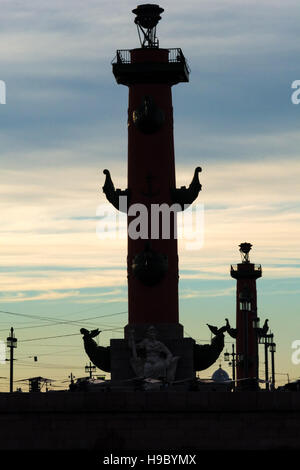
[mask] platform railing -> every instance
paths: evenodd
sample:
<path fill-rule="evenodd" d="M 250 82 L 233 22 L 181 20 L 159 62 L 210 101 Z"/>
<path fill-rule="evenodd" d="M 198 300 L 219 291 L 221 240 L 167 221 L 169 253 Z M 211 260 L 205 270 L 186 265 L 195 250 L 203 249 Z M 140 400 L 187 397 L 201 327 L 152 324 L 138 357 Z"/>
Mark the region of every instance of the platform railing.
<path fill-rule="evenodd" d="M 190 69 L 185 58 L 181 49 L 179 48 L 170 48 L 172 49 L 168 49 L 169 53 L 168 59 L 168 63 L 181 63 L 185 65 L 189 73 Z M 130 50 L 117 50 L 116 54 L 113 60 L 112 59 L 112 64 L 131 64 L 131 57 Z"/>
<path fill-rule="evenodd" d="M 255 264 L 251 266 L 254 266 L 254 271 L 261 272 L 262 270 L 261 265 L 259 264 Z M 238 271 L 240 265 L 236 264 L 235 265 L 231 265 L 231 271 Z M 249 266 L 247 262 L 247 264 L 245 263 L 241 263 L 243 267 L 244 266 Z"/>

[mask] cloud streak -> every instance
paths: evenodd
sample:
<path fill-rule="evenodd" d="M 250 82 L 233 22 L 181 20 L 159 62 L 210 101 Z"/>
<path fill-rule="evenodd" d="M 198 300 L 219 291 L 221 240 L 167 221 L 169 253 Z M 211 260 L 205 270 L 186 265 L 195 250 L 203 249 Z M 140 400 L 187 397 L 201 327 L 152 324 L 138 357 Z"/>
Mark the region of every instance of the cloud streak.
<path fill-rule="evenodd" d="M 7 292 L 36 290 L 51 292 L 63 289 L 78 290 L 88 288 L 100 288 L 118 285 L 126 286 L 126 238 L 111 240 L 98 240 L 96 232 L 97 225 L 96 212 L 99 202 L 105 203 L 104 196 L 99 190 L 101 186 L 100 179 L 93 167 L 74 167 L 68 170 L 68 179 L 59 170 L 51 169 L 40 170 L 38 177 L 29 171 L 10 171 L 5 173 L 6 184 L 0 187 L 1 200 L 0 207 L 2 216 L 0 262 L 2 266 L 23 266 L 24 273 L 7 272 L 2 277 L 2 289 Z M 238 261 L 237 245 L 246 239 L 254 243 L 253 259 L 262 263 L 265 275 L 269 278 L 290 277 L 299 277 L 300 260 L 298 246 L 300 231 L 300 194 L 298 190 L 300 175 L 300 164 L 287 159 L 284 165 L 279 161 L 264 161 L 260 163 L 216 163 L 205 166 L 201 178 L 204 187 L 197 201 L 204 204 L 204 238 L 204 246 L 198 251 L 187 250 L 186 240 L 179 240 L 181 279 L 227 279 L 230 264 Z M 193 169 L 179 166 L 177 172 L 178 186 L 189 183 Z M 119 168 L 112 166 L 114 179 L 119 187 L 127 187 L 124 175 Z M 53 266 L 54 270 L 26 272 L 26 268 Z M 82 276 L 80 269 L 93 268 Z M 64 268 L 75 268 L 80 271 L 69 272 Z"/>

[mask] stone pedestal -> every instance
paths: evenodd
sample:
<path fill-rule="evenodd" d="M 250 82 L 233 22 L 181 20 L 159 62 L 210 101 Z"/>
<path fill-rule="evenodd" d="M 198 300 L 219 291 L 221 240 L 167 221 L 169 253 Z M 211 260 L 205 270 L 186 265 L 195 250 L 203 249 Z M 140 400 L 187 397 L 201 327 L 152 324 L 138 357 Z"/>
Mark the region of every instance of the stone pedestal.
<path fill-rule="evenodd" d="M 136 342 L 140 341 L 146 337 L 148 328 L 151 326 L 154 326 L 157 332 L 157 340 L 164 342 L 165 340 L 176 339 L 183 339 L 183 325 L 176 323 L 132 323 L 126 325 L 124 329 L 124 335 L 125 339 L 128 339 L 130 331 L 134 329 L 134 335 Z"/>

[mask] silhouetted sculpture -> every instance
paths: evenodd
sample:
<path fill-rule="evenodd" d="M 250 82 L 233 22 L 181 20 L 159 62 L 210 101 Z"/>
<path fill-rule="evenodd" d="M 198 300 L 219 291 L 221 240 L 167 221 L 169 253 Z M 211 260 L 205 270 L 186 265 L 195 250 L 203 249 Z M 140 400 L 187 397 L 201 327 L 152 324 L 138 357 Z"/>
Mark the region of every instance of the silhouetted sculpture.
<path fill-rule="evenodd" d="M 226 323 L 226 330 L 231 337 L 235 339 L 237 336 L 237 329 L 235 328 L 231 328 L 230 324 L 228 319 L 225 319 Z"/>
<path fill-rule="evenodd" d="M 104 193 L 105 193 L 107 199 L 114 207 L 122 212 L 128 213 L 127 212 L 127 206 L 129 205 L 130 195 L 130 191 L 127 189 L 123 190 L 119 189 L 115 189 L 109 170 L 106 169 L 102 171 L 106 176 L 105 182 L 103 188 L 102 188 Z M 120 203 L 122 196 L 123 198 L 127 198 L 125 204 L 124 202 L 124 207 L 121 207 Z"/>
<path fill-rule="evenodd" d="M 214 335 L 219 335 L 217 334 L 224 333 L 226 330 L 227 332 L 227 326 L 224 326 L 219 329 L 218 327 L 211 325 L 207 324 L 207 325 L 210 330 Z"/>
<path fill-rule="evenodd" d="M 194 369 L 197 371 L 205 370 L 215 363 L 222 351 L 224 347 L 224 327 L 219 329 L 216 327 L 212 327 L 215 332 L 216 336 L 211 340 L 211 344 L 200 345 L 196 344 L 194 346 Z M 211 329 L 211 325 L 208 325 L 211 331 L 213 332 Z"/>
<path fill-rule="evenodd" d="M 269 329 L 268 322 L 270 320 L 266 319 L 262 328 L 258 328 L 257 331 L 257 333 L 259 337 L 263 337 L 266 336 Z"/>
<path fill-rule="evenodd" d="M 201 190 L 202 186 L 199 181 L 199 173 L 203 171 L 201 167 L 196 167 L 192 181 L 187 189 L 185 185 L 180 188 L 171 188 L 171 195 L 173 203 L 180 205 L 182 210 L 184 210 L 190 205 L 194 202 L 198 195 Z"/>
<path fill-rule="evenodd" d="M 84 347 L 87 354 L 93 364 L 100 369 L 106 372 L 111 372 L 110 355 L 110 347 L 98 346 L 96 342 L 93 338 L 99 335 L 101 331 L 98 329 L 90 331 L 84 328 L 80 328 L 80 333 L 83 334 Z"/>

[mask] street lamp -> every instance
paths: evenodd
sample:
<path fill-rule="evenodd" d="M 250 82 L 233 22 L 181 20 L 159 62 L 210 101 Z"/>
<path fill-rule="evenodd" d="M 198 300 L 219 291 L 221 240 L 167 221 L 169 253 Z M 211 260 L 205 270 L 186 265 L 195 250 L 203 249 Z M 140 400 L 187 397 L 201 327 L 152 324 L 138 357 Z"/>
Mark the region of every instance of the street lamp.
<path fill-rule="evenodd" d="M 233 389 L 235 392 L 235 380 L 236 376 L 235 372 L 236 364 L 236 358 L 238 355 L 235 351 L 234 344 L 232 344 L 232 351 L 231 355 L 226 349 L 226 352 L 224 354 L 224 360 L 227 362 L 229 362 L 229 365 L 232 365 L 232 375 Z M 232 360 L 230 363 L 230 356 L 232 356 Z"/>
<path fill-rule="evenodd" d="M 264 334 L 264 335 L 260 337 L 259 342 L 264 345 L 265 351 L 265 372 L 266 390 L 269 390 L 269 375 L 268 354 L 268 349 L 269 347 L 271 352 L 272 366 L 272 389 L 275 385 L 275 379 L 274 358 L 274 354 L 276 350 L 276 346 L 273 340 L 275 335 L 271 334 Z"/>
<path fill-rule="evenodd" d="M 12 336 L 8 337 L 7 338 L 7 347 L 10 348 L 17 348 L 17 338 L 16 338 Z"/>
<path fill-rule="evenodd" d="M 92 373 L 96 371 L 96 366 L 93 365 L 93 367 L 90 361 L 89 365 L 86 365 L 85 368 L 85 372 L 88 373 L 89 373 L 89 377 L 92 378 Z"/>
<path fill-rule="evenodd" d="M 271 358 L 272 376 L 272 389 L 274 392 L 275 388 L 275 360 L 276 344 L 273 342 L 269 344 L 269 346 L 271 354 Z M 273 339 L 273 334 L 272 336 L 272 341 Z"/>
<path fill-rule="evenodd" d="M 272 346 L 270 345 L 273 344 L 273 340 L 274 336 L 272 333 L 268 335 L 266 335 L 266 337 L 268 345 L 268 346 Z"/>
<path fill-rule="evenodd" d="M 255 333 L 256 343 L 256 374 L 257 386 L 259 389 L 258 385 L 259 381 L 259 349 L 258 345 L 260 341 L 260 337 L 259 333 L 260 329 L 260 318 L 258 317 L 256 317 L 252 319 L 252 323 L 253 329 Z"/>
<path fill-rule="evenodd" d="M 11 326 L 10 335 L 11 336 L 7 337 L 7 347 L 10 348 L 10 360 L 9 358 L 10 364 L 10 393 L 14 392 L 13 391 L 13 375 L 14 349 L 17 348 L 17 338 L 15 338 L 14 334 L 14 330 Z"/>

